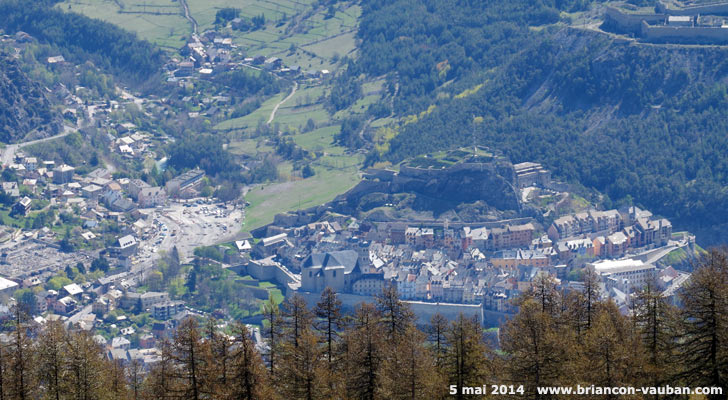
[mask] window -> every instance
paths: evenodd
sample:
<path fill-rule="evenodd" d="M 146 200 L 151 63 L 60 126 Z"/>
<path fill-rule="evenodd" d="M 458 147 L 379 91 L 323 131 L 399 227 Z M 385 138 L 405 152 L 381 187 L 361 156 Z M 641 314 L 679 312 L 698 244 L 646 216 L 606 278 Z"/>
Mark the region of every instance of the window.
<path fill-rule="evenodd" d="M 312 271 L 309 271 L 309 277 L 312 277 Z"/>
<path fill-rule="evenodd" d="M 333 276 L 335 279 L 336 275 L 336 270 L 334 270 L 333 272 Z"/>

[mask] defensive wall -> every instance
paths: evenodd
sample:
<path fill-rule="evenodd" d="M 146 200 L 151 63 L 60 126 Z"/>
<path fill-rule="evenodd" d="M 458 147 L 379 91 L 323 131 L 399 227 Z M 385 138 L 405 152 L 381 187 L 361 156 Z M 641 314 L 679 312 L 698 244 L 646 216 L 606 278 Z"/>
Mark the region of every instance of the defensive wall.
<path fill-rule="evenodd" d="M 486 327 L 496 327 L 509 318 L 508 314 L 483 309 L 480 304 L 463 304 L 410 301 L 405 300 L 404 303 L 409 304 L 417 319 L 416 323 L 424 325 L 429 323 L 433 315 L 439 313 L 452 322 L 461 314 L 467 317 L 476 318 Z M 336 295 L 342 303 L 342 309 L 348 311 L 353 311 L 360 303 L 375 303 L 375 298 L 368 296 L 363 296 L 344 293 L 340 293 Z M 320 293 L 305 292 L 299 291 L 298 294 L 302 296 L 310 307 L 314 307 L 320 299 Z"/>
<path fill-rule="evenodd" d="M 683 41 L 688 42 L 702 42 L 719 43 L 728 42 L 728 28 L 707 26 L 687 27 L 655 25 L 650 25 L 643 21 L 641 30 L 642 36 L 645 40 L 657 42 L 664 41 L 679 42 Z"/>

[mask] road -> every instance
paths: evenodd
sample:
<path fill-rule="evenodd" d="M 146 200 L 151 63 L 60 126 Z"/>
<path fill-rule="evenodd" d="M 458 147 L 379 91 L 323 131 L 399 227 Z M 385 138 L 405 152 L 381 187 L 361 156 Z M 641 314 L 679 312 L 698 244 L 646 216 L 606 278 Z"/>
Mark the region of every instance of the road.
<path fill-rule="evenodd" d="M 198 32 L 198 25 L 195 19 L 191 16 L 188 5 L 186 0 L 180 0 L 180 4 L 182 5 L 184 13 L 184 17 L 192 24 L 193 30 L 192 34 L 196 39 Z"/>
<path fill-rule="evenodd" d="M 13 163 L 17 150 L 23 147 L 56 139 L 61 138 L 66 136 L 72 132 L 77 130 L 77 128 L 68 126 L 64 126 L 64 132 L 56 135 L 45 138 L 30 141 L 21 143 L 11 144 L 7 145 L 2 151 L 1 159 L 3 166 L 7 166 Z"/>
<path fill-rule="evenodd" d="M 293 83 L 294 83 L 291 93 L 285 98 L 275 105 L 274 109 L 273 109 L 267 122 L 268 125 L 270 125 L 274 119 L 276 113 L 281 105 L 282 105 L 291 98 L 296 92 L 298 85 L 298 83 L 294 81 Z"/>

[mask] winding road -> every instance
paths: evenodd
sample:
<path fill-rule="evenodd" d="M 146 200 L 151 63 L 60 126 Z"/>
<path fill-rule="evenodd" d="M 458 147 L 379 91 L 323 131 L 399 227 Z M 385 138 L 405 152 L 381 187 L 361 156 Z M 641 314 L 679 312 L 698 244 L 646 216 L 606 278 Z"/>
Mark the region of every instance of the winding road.
<path fill-rule="evenodd" d="M 193 31 L 192 33 L 194 37 L 197 37 L 198 31 L 198 25 L 195 19 L 191 16 L 188 5 L 186 0 L 180 0 L 180 4 L 182 5 L 184 13 L 184 17 L 192 24 Z"/>
<path fill-rule="evenodd" d="M 275 105 L 274 109 L 273 109 L 267 122 L 267 125 L 270 125 L 274 119 L 276 113 L 281 105 L 282 105 L 291 98 L 296 92 L 298 85 L 298 83 L 294 81 L 293 83 L 294 83 L 291 93 L 285 98 Z"/>
<path fill-rule="evenodd" d="M 7 166 L 13 163 L 15 156 L 16 151 L 21 148 L 27 146 L 52 140 L 64 137 L 72 132 L 77 130 L 77 128 L 68 126 L 64 126 L 64 130 L 63 133 L 48 137 L 44 138 L 21 143 L 12 144 L 6 145 L 6 147 L 2 149 L 2 152 L 0 157 L 3 166 Z"/>

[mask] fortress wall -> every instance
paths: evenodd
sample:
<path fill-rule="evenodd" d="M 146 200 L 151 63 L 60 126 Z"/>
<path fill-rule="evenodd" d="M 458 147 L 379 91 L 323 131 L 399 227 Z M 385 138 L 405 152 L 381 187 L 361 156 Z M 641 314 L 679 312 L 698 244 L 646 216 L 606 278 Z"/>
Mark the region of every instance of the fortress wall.
<path fill-rule="evenodd" d="M 439 313 L 449 320 L 455 320 L 460 313 L 468 317 L 476 317 L 480 322 L 484 321 L 482 306 L 477 304 L 430 303 L 414 301 L 403 301 L 410 305 L 417 318 L 417 324 L 428 324 L 434 314 Z M 374 297 L 342 293 L 336 295 L 342 303 L 342 308 L 347 311 L 355 309 L 360 303 L 375 303 Z M 320 294 L 316 293 L 299 291 L 294 292 L 302 296 L 311 308 L 320 300 Z"/>
<path fill-rule="evenodd" d="M 699 5 L 679 8 L 680 9 L 672 9 L 665 6 L 662 2 L 658 2 L 657 9 L 661 12 L 670 15 L 674 15 L 691 16 L 701 14 L 724 15 L 728 15 L 728 2 L 718 2 L 710 4 Z"/>
<path fill-rule="evenodd" d="M 671 39 L 671 40 L 700 41 L 723 42 L 728 42 L 728 28 L 714 27 L 686 27 L 664 26 L 650 26 L 645 23 L 642 27 L 642 34 L 645 39 L 653 41 L 657 41 Z"/>
<path fill-rule="evenodd" d="M 642 21 L 645 21 L 651 24 L 660 23 L 664 22 L 668 15 L 663 13 L 659 14 L 637 14 L 625 13 L 613 7 L 607 7 L 606 13 L 607 17 L 616 23 L 620 28 L 631 31 L 640 32 Z"/>

